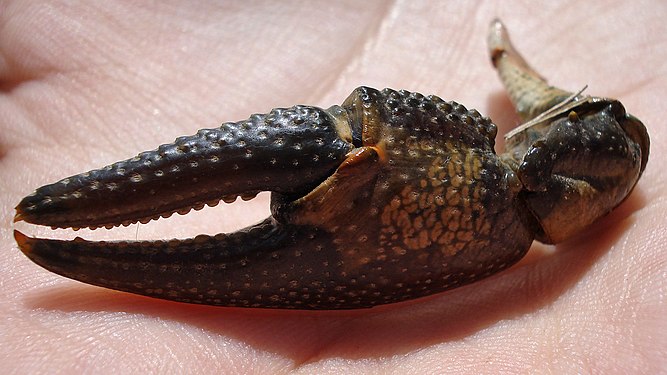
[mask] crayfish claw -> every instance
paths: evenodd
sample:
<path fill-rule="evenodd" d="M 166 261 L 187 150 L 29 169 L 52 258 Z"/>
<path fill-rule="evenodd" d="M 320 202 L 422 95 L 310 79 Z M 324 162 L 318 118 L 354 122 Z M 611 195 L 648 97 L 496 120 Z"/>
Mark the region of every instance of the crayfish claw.
<path fill-rule="evenodd" d="M 325 109 L 309 106 L 296 106 L 205 130 L 129 159 L 41 187 L 18 203 L 14 220 L 55 227 L 109 227 L 150 220 L 238 199 L 252 199 L 259 191 L 271 191 L 271 216 L 260 223 L 232 233 L 181 240 L 94 242 L 78 238 L 72 241 L 32 238 L 15 231 L 16 243 L 28 258 L 54 273 L 95 285 L 168 300 L 223 306 L 311 309 L 341 309 L 364 308 L 422 297 L 471 283 L 503 270 L 523 258 L 534 239 L 556 243 L 574 235 L 618 205 L 632 191 L 648 160 L 649 139 L 645 127 L 615 100 L 585 96 L 549 86 L 513 48 L 503 24 L 495 20 L 488 37 L 490 56 L 519 114 L 527 122 L 506 141 L 506 152 L 499 156 L 494 149 L 497 127 L 485 116 L 458 103 L 403 90 L 358 88 L 340 105 Z"/>

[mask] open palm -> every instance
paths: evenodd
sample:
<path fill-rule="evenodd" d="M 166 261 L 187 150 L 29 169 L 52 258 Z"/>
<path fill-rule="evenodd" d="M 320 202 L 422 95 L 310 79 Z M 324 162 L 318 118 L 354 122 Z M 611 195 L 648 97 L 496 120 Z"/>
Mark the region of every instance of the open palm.
<path fill-rule="evenodd" d="M 562 2 L 557 5 L 364 2 L 163 3 L 136 5 L 132 2 L 41 3 L 0 0 L 0 185 L 2 189 L 0 273 L 0 368 L 16 372 L 183 372 L 330 373 L 369 372 L 421 373 L 540 372 L 573 373 L 585 371 L 654 373 L 667 365 L 665 179 L 660 172 L 667 134 L 658 116 L 665 100 L 667 47 L 664 5 L 620 2 L 615 6 Z M 487 280 L 422 300 L 363 311 L 341 312 L 270 311 L 206 307 L 156 300 L 89 286 L 59 277 L 36 266 L 19 252 L 12 238 L 13 206 L 37 186 L 127 157 L 203 128 L 292 104 L 337 105 L 358 85 L 406 89 L 456 100 L 493 118 L 502 134 L 518 122 L 489 63 L 484 43 L 487 24 L 497 15 L 505 21 L 519 50 L 553 83 L 575 92 L 588 83 L 590 95 L 615 97 L 646 124 L 653 142 L 649 164 L 635 191 L 621 207 L 581 235 L 553 248 L 535 244 L 527 259 L 511 269 Z M 249 203 L 220 206 L 187 216 L 110 232 L 82 232 L 86 238 L 171 238 L 233 230 L 268 215 L 266 194 Z M 22 226 L 28 233 L 46 234 L 47 229 Z M 73 237 L 69 232 L 47 234 Z"/>

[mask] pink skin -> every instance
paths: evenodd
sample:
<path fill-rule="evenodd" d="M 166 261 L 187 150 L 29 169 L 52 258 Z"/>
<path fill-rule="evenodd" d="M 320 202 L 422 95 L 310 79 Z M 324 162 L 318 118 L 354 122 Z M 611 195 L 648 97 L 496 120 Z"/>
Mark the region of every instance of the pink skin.
<path fill-rule="evenodd" d="M 667 225 L 664 168 L 667 163 L 664 119 L 667 49 L 664 3 L 566 2 L 556 5 L 524 3 L 338 3 L 203 3 L 193 6 L 186 2 L 137 7 L 134 2 L 86 2 L 76 5 L 3 0 L 0 4 L 0 182 L 1 186 L 0 317 L 0 369 L 18 373 L 139 373 L 144 372 L 365 373 L 524 373 L 656 373 L 667 362 Z M 326 106 L 340 103 L 356 85 L 402 88 L 456 100 L 493 118 L 502 135 L 517 122 L 486 55 L 485 37 L 489 21 L 497 15 L 505 22 L 518 49 L 549 81 L 573 92 L 588 84 L 590 94 L 618 98 L 649 130 L 653 146 L 648 166 L 634 193 L 619 209 L 581 235 L 553 248 L 536 244 L 523 262 L 503 273 L 475 284 L 415 302 L 356 312 L 257 311 L 177 304 L 111 291 L 71 281 L 37 267 L 18 251 L 12 237 L 13 205 L 39 185 L 127 157 L 203 127 L 214 127 L 223 121 L 243 119 L 252 113 L 300 103 Z M 112 231 L 80 232 L 87 238 L 170 238 L 232 230 L 269 214 L 265 194 L 251 203 L 228 205 L 143 226 Z M 15 226 L 31 234 L 72 237 L 72 233 L 21 224 Z"/>

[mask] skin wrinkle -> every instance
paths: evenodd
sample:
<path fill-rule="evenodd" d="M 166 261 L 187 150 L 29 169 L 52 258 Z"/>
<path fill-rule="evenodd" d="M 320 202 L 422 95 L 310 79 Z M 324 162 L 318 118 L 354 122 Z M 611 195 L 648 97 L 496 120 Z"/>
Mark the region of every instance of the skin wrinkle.
<path fill-rule="evenodd" d="M 43 277 L 73 293 L 63 300 L 53 287 L 35 285 L 31 292 L 21 291 L 6 276 L 14 273 L 13 267 L 38 275 L 40 271 L 21 257 L 3 255 L 2 278 L 4 292 L 3 309 L 12 306 L 14 318 L 23 320 L 22 332 L 0 323 L 6 341 L 23 342 L 29 334 L 35 346 L 56 339 L 31 324 L 25 309 L 53 321 L 52 333 L 88 329 L 85 318 L 103 325 L 108 312 L 127 311 L 126 324 L 143 316 L 147 323 L 142 330 L 119 333 L 118 341 L 126 351 L 143 350 L 146 356 L 160 356 L 160 348 L 136 347 L 145 331 L 162 339 L 178 358 L 184 358 L 178 347 L 206 345 L 206 340 L 227 341 L 229 357 L 216 361 L 183 362 L 191 372 L 223 372 L 227 365 L 248 371 L 267 369 L 271 360 L 298 363 L 304 357 L 309 365 L 298 370 L 316 372 L 340 370 L 390 372 L 429 372 L 431 364 L 454 372 L 463 368 L 473 372 L 497 372 L 499 364 L 510 373 L 525 368 L 582 371 L 586 368 L 603 372 L 640 368 L 658 371 L 664 358 L 663 320 L 648 322 L 643 314 L 631 318 L 654 336 L 636 338 L 644 341 L 641 352 L 626 353 L 644 364 L 626 365 L 618 360 L 616 344 L 624 332 L 624 322 L 615 322 L 614 334 L 594 342 L 563 338 L 571 351 L 558 351 L 561 360 L 547 367 L 541 360 L 559 341 L 553 340 L 536 350 L 542 355 L 530 357 L 526 351 L 533 331 L 523 328 L 563 323 L 563 332 L 580 332 L 588 337 L 604 327 L 583 317 L 597 316 L 609 308 L 596 299 L 601 288 L 608 290 L 608 301 L 617 299 L 611 281 L 621 276 L 604 264 L 621 264 L 654 291 L 664 287 L 664 267 L 653 270 L 619 255 L 621 239 L 636 247 L 627 251 L 646 253 L 648 259 L 664 259 L 664 238 L 653 238 L 654 243 L 637 242 L 650 237 L 648 226 L 664 225 L 662 207 L 653 203 L 665 194 L 664 178 L 658 174 L 664 147 L 659 140 L 642 182 L 622 208 L 587 233 L 558 246 L 553 253 L 480 284 L 415 303 L 358 314 L 328 314 L 296 315 L 200 308 L 133 298 L 67 281 L 42 272 Z M 526 4 L 491 7 L 478 2 L 478 25 L 467 40 L 474 49 L 484 49 L 481 41 L 490 17 L 501 15 L 528 59 L 541 53 L 538 41 L 553 40 L 546 48 L 557 55 L 534 65 L 547 77 L 573 63 L 572 76 L 563 75 L 554 83 L 577 86 L 591 82 L 591 93 L 617 97 L 647 124 L 654 140 L 663 138 L 654 98 L 660 98 L 661 77 L 654 77 L 655 83 L 627 96 L 626 87 L 650 72 L 659 71 L 665 52 L 658 42 L 656 49 L 635 64 L 616 64 L 611 51 L 599 57 L 607 62 L 592 70 L 575 55 L 562 57 L 567 44 L 577 44 L 595 56 L 602 52 L 586 42 L 587 33 L 617 35 L 607 40 L 617 46 L 613 53 L 633 51 L 631 42 L 665 33 L 653 14 L 662 14 L 658 4 L 638 4 L 626 9 L 622 3 L 608 4 L 611 19 L 636 20 L 637 28 L 601 30 L 602 20 L 593 27 L 587 24 L 590 18 L 583 17 L 571 24 L 573 34 L 563 35 L 544 25 L 575 15 L 596 14 L 588 5 L 561 4 L 559 14 Z M 93 149 L 67 150 L 76 155 L 64 156 L 36 145 L 32 152 L 51 161 L 42 165 L 34 163 L 27 150 L 13 155 L 14 164 L 2 166 L 2 181 L 16 181 L 11 189 L 2 185 L 10 208 L 28 191 L 51 177 L 64 177 L 62 159 L 69 161 L 71 173 L 95 166 L 85 154 Z M 464 96 L 483 98 L 499 86 L 482 52 L 466 61 L 466 70 L 479 70 L 487 80 L 478 81 L 472 73 L 470 86 L 455 91 L 445 82 L 459 73 L 445 61 L 419 68 L 433 71 L 433 81 L 441 81 L 446 89 L 430 92 L 455 101 Z M 200 77 L 192 84 L 207 87 L 217 103 L 189 103 L 187 108 L 200 108 L 212 122 L 245 118 L 249 111 L 271 108 L 274 102 L 263 98 L 247 100 L 232 113 L 211 107 L 220 106 L 220 84 L 226 92 L 245 87 L 250 91 L 265 87 L 260 82 L 246 81 L 241 74 L 224 82 L 207 82 Z M 5 353 L 0 344 L 0 359 L 19 369 L 25 361 L 41 361 L 43 369 L 72 369 L 58 354 L 45 348 L 41 357 L 27 356 L 24 345 L 13 345 L 16 351 Z M 457 6 L 452 5 L 443 13 L 433 5 L 427 13 L 412 15 L 432 24 L 435 30 L 457 23 Z M 170 339 L 169 330 L 150 322 L 166 316 L 188 329 L 202 330 L 208 338 L 199 342 L 195 336 Z M 206 227 L 213 232 L 233 221 L 225 204 L 213 215 L 199 217 L 204 223 L 187 231 L 193 234 Z M 95 351 L 78 369 L 105 373 L 114 372 L 114 362 L 95 363 Z M 150 147 L 171 139 L 147 139 L 148 130 L 160 119 L 144 121 L 133 133 Z M 105 149 L 93 152 L 107 154 L 110 161 L 133 155 L 140 149 L 121 143 L 116 151 Z M 54 128 L 54 136 L 71 132 L 57 117 L 49 121 L 40 118 L 38 125 Z M 137 97 L 115 98 L 112 91 L 102 100 L 123 109 L 123 101 L 136 101 Z M 488 106 L 504 98 L 496 96 L 476 109 L 500 121 Z M 414 84 L 415 76 L 405 70 L 401 75 L 402 89 Z M 665 314 L 665 306 L 654 299 L 640 303 Z M 331 94 L 332 105 L 356 85 L 350 82 L 347 88 Z M 171 132 L 187 134 L 173 127 L 191 126 L 187 118 L 180 123 L 175 113 Z M 18 253 L 7 232 L 3 254 Z M 107 122 L 123 130 L 122 111 Z M 74 338 L 58 345 L 79 347 L 85 343 Z M 598 350 L 588 357 L 585 342 L 598 344 Z M 97 125 L 84 123 L 93 143 Z M 21 128 L 26 124 L 4 123 L 1 128 Z M 166 238 L 172 237 L 169 227 L 163 227 L 160 234 Z M 291 87 L 284 91 L 299 95 L 303 88 Z M 165 81 L 164 92 L 180 89 Z M 652 8 L 638 19 L 634 10 Z M 29 113 L 39 111 L 38 103 L 30 103 Z M 521 23 L 531 25 L 532 32 L 521 31 Z M 602 91 L 601 82 L 619 91 Z M 137 370 L 139 365 L 128 362 L 124 368 Z M 387 71 L 386 66 L 378 65 L 376 71 Z M 313 347 L 318 348 L 314 356 L 307 352 Z M 99 336 L 100 342 L 108 342 L 108 336 Z M 247 98 L 254 96 L 246 91 L 240 94 Z M 401 3 L 395 12 L 401 18 Z M 399 52 L 418 54 L 414 49 Z M 181 99 L 196 102 L 200 97 Z M 355 83 L 367 83 L 355 76 Z M 506 105 L 498 111 L 510 111 Z M 62 316 L 48 316 L 55 311 Z M 288 373 L 289 366 L 279 369 Z"/>
<path fill-rule="evenodd" d="M 371 72 L 370 78 L 361 78 L 363 82 L 379 89 L 392 86 L 392 79 L 397 78 L 392 74 L 385 77 L 374 77 L 372 72 L 377 71 L 376 66 L 386 61 L 398 67 L 401 61 L 385 60 L 383 56 L 387 49 L 377 47 L 389 42 L 398 44 L 393 48 L 401 48 L 401 39 L 405 39 L 405 35 L 397 34 L 397 26 L 401 26 L 401 21 L 398 15 L 407 9 L 398 6 L 398 2 L 380 2 L 384 5 L 391 4 L 391 6 L 385 6 L 385 11 L 381 13 L 376 28 L 370 30 L 365 37 L 366 41 L 362 39 L 356 50 L 357 54 L 351 56 L 346 68 L 340 71 L 340 77 L 334 90 L 329 90 L 338 96 L 345 96 L 349 90 L 350 85 L 355 85 L 360 82 L 357 76 L 362 72 Z M 416 64 L 412 73 L 419 74 L 421 64 Z M 414 56 L 417 61 L 423 60 L 423 56 Z M 326 96 L 331 100 L 336 101 L 338 97 Z M 404 4 L 411 8 L 414 4 Z M 393 42 L 394 36 L 398 41 Z M 406 89 L 411 87 L 400 87 Z"/>
<path fill-rule="evenodd" d="M 395 3 L 394 1 L 383 1 L 380 13 L 376 16 L 377 20 L 373 23 L 373 27 L 367 27 L 364 33 L 358 36 L 357 42 L 353 46 L 346 49 L 345 55 L 341 56 L 336 55 L 336 59 L 343 63 L 337 65 L 323 78 L 321 83 L 310 93 L 304 97 L 314 103 L 322 103 L 324 99 L 328 98 L 331 91 L 331 87 L 336 87 L 340 89 L 335 91 L 345 92 L 350 90 L 343 87 L 346 73 L 352 70 L 355 66 L 359 66 L 364 60 L 369 52 L 367 46 L 372 46 L 382 33 L 383 26 L 390 18 L 391 11 Z"/>

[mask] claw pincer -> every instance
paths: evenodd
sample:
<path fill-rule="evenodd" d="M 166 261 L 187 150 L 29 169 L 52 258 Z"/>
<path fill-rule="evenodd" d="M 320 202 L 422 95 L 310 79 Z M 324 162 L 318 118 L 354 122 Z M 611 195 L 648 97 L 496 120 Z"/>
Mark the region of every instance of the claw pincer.
<path fill-rule="evenodd" d="M 289 195 L 301 193 L 329 175 L 345 158 L 347 153 L 353 148 L 351 131 L 345 128 L 335 116 L 315 107 L 297 106 L 287 109 L 275 109 L 267 115 L 255 115 L 245 121 L 226 123 L 215 129 L 204 129 L 191 136 L 178 138 L 174 143 L 160 146 L 157 150 L 142 153 L 131 159 L 115 163 L 103 168 L 66 178 L 56 183 L 42 187 L 22 201 L 17 208 L 17 218 L 30 222 L 57 227 L 90 227 L 113 226 L 151 220 L 177 212 L 183 213 L 206 204 L 217 204 L 221 199 L 232 200 L 239 196 L 251 196 L 259 191 L 267 190 Z"/>
<path fill-rule="evenodd" d="M 457 103 L 405 91 L 359 87 L 341 105 L 325 109 L 301 105 L 206 130 L 110 166 L 71 177 L 40 188 L 17 205 L 16 220 L 55 227 L 109 227 L 147 221 L 241 197 L 248 198 L 261 191 L 272 191 L 271 216 L 258 224 L 233 233 L 211 236 L 201 235 L 189 240 L 93 242 L 77 238 L 72 241 L 32 238 L 15 231 L 18 246 L 32 261 L 58 274 L 94 285 L 170 300 L 224 306 L 312 309 L 344 309 L 369 307 L 426 296 L 475 281 L 509 267 L 524 256 L 534 238 L 553 243 L 573 235 L 618 205 L 632 190 L 646 164 L 649 140 L 645 128 L 616 101 L 579 96 L 549 87 L 523 60 L 517 60 L 503 29 L 494 22 L 490 41 L 494 62 L 527 124 L 508 141 L 508 152 L 498 156 L 494 150 L 496 127 L 489 119 Z"/>

